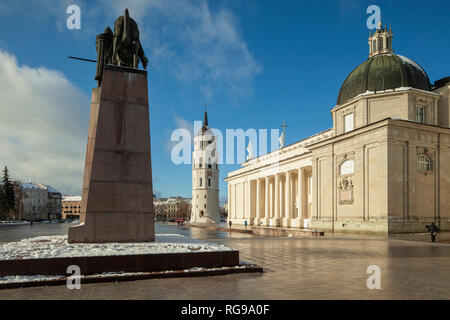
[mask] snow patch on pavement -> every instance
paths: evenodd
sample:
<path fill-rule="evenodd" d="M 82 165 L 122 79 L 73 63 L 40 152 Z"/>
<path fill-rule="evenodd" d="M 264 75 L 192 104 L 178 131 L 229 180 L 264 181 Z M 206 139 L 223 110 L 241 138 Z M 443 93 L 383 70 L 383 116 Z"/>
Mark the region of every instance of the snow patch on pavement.
<path fill-rule="evenodd" d="M 67 243 L 67 236 L 43 236 L 25 239 L 17 242 L 0 243 L 0 260 L 27 259 L 54 258 L 73 257 L 102 256 L 146 254 L 177 253 L 231 251 L 232 249 L 220 244 L 210 243 L 196 239 L 177 234 L 155 234 L 156 242 L 127 243 Z"/>
<path fill-rule="evenodd" d="M 0 277 L 0 284 L 15 283 L 22 283 L 40 281 L 47 280 L 45 281 L 61 279 L 67 276 L 59 276 L 39 275 L 31 275 L 33 276 L 25 275 L 14 275 L 12 276 L 8 276 Z"/>
<path fill-rule="evenodd" d="M 54 280 L 63 279 L 67 277 L 66 275 L 57 275 L 53 276 L 45 275 L 35 275 L 31 276 L 25 275 L 15 275 L 9 276 L 0 277 L 0 284 L 17 283 L 24 283 L 42 281 L 49 281 Z M 187 273 L 196 272 L 203 272 L 218 271 L 236 269 L 244 269 L 253 265 L 249 264 L 247 265 L 241 265 L 230 267 L 218 267 L 214 268 L 198 267 L 194 267 L 187 269 L 179 271 L 175 270 L 168 270 L 161 272 L 154 272 L 157 273 L 162 273 L 166 274 L 168 273 L 183 272 Z M 147 272 L 105 272 L 100 274 L 84 275 L 80 275 L 80 279 L 93 278 L 116 277 L 133 276 L 147 274 Z"/>

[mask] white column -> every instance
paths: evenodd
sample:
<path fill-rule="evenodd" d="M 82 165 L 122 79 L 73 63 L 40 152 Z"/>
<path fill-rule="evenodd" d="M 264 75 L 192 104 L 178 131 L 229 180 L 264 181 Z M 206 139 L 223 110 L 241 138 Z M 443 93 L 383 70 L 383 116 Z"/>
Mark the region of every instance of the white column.
<path fill-rule="evenodd" d="M 280 183 L 279 176 L 277 173 L 275 176 L 275 214 L 275 218 L 279 218 L 280 216 Z"/>
<path fill-rule="evenodd" d="M 274 216 L 271 220 L 271 226 L 277 226 L 279 225 L 280 217 L 280 182 L 279 175 L 275 173 L 275 179 L 274 188 L 275 186 L 274 195 Z"/>
<path fill-rule="evenodd" d="M 303 179 L 304 169 L 299 167 L 298 172 L 298 178 L 297 197 L 297 201 L 298 215 L 296 221 L 296 226 L 301 227 L 303 227 L 303 221 L 304 201 L 304 183 Z"/>
<path fill-rule="evenodd" d="M 231 218 L 231 214 L 232 210 L 231 211 L 232 205 L 231 206 L 232 200 L 232 195 L 231 190 L 231 186 L 228 182 L 228 205 L 227 203 L 228 211 L 228 217 L 227 219 Z M 194 208 L 194 199 L 192 199 L 193 206 Z"/>
<path fill-rule="evenodd" d="M 241 201 L 241 212 L 242 214 L 240 215 L 241 219 L 244 219 L 245 217 L 245 199 L 246 187 L 246 183 L 244 182 L 242 182 L 242 186 Z"/>
<path fill-rule="evenodd" d="M 251 181 L 250 179 L 247 183 L 246 197 L 245 202 L 246 200 L 246 214 L 244 215 L 244 219 L 247 220 L 247 223 L 250 224 L 250 220 L 252 207 L 251 194 Z"/>
<path fill-rule="evenodd" d="M 235 219 L 237 218 L 238 206 L 237 207 L 238 202 L 236 188 L 237 190 L 237 184 L 234 184 L 231 190 L 231 193 L 233 196 L 234 201 L 233 206 L 233 217 L 231 218 Z"/>
<path fill-rule="evenodd" d="M 283 224 L 287 227 L 291 226 L 290 225 L 291 213 L 291 196 L 290 183 L 291 185 L 290 172 L 288 171 L 286 172 L 285 191 L 285 213 L 284 220 Z"/>
<path fill-rule="evenodd" d="M 258 179 L 256 181 L 256 214 L 255 225 L 259 225 L 260 223 L 261 214 L 260 209 L 261 191 L 261 181 L 262 180 Z"/>
<path fill-rule="evenodd" d="M 283 178 L 283 175 L 280 175 L 280 199 L 279 197 L 280 203 L 280 219 L 282 219 L 286 217 L 285 206 L 285 194 L 286 190 L 285 189 L 285 185 L 286 181 L 284 176 Z"/>
<path fill-rule="evenodd" d="M 266 176 L 265 179 L 265 222 L 266 220 L 265 224 L 267 224 L 267 220 L 269 217 L 269 177 Z"/>

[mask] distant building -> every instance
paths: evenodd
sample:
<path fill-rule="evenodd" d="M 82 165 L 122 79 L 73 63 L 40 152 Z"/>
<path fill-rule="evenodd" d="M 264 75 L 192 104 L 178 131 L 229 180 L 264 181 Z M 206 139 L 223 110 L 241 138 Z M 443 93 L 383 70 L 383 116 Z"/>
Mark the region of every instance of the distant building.
<path fill-rule="evenodd" d="M 78 219 L 80 218 L 81 208 L 81 196 L 64 196 L 62 199 L 62 219 L 67 220 L 67 219 L 74 220 Z"/>
<path fill-rule="evenodd" d="M 15 206 L 13 215 L 10 218 L 21 220 L 23 219 L 28 220 L 54 220 L 61 219 L 61 215 L 62 211 L 61 206 L 61 201 L 62 197 L 61 193 L 49 185 L 45 185 L 37 183 L 22 183 L 18 181 L 10 181 L 14 188 L 15 200 Z"/>
<path fill-rule="evenodd" d="M 21 199 L 21 211 L 20 215 L 23 219 L 30 220 L 41 220 L 61 219 L 61 193 L 50 186 L 41 184 L 29 183 L 21 183 L 21 193 L 19 196 Z M 15 196 L 18 196 L 17 191 Z"/>
<path fill-rule="evenodd" d="M 38 185 L 47 191 L 47 205 L 46 203 L 47 212 L 49 219 L 61 219 L 62 217 L 62 195 L 60 192 L 49 185 L 37 184 Z"/>
<path fill-rule="evenodd" d="M 168 198 L 160 198 L 155 200 L 154 203 L 155 213 L 156 219 L 161 221 L 174 220 L 181 219 L 188 220 L 190 216 L 191 208 L 191 198 L 175 197 L 170 197 Z"/>

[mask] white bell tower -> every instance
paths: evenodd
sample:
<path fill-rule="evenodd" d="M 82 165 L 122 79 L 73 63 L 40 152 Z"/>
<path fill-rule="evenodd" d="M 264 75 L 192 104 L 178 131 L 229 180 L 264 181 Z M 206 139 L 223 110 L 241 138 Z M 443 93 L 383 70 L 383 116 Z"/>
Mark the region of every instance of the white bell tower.
<path fill-rule="evenodd" d="M 194 139 L 194 149 L 192 159 L 192 204 L 191 223 L 220 223 L 219 202 L 219 184 L 218 153 L 216 149 L 216 138 L 211 130 L 208 126 L 207 112 L 205 107 L 204 119 L 202 127 Z"/>

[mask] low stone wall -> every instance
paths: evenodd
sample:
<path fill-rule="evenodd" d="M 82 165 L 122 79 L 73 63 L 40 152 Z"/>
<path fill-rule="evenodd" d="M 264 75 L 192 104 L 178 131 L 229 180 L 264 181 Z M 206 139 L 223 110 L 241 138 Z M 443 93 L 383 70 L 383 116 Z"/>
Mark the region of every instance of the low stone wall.
<path fill-rule="evenodd" d="M 278 228 L 272 227 L 263 227 L 253 226 L 252 229 L 254 235 L 266 236 L 281 237 L 289 237 L 287 236 L 297 237 L 320 236 L 324 236 L 324 231 L 313 230 L 307 229 L 282 228 L 276 227 Z"/>
<path fill-rule="evenodd" d="M 231 251 L 201 252 L 155 254 L 103 256 L 81 257 L 53 258 L 4 260 L 0 261 L 0 276 L 17 275 L 66 275 L 68 266 L 73 265 L 79 266 L 82 275 L 95 274 L 109 272 L 144 272 L 174 270 L 182 270 L 197 267 L 229 267 L 239 265 L 239 251 L 235 250 Z"/>
<path fill-rule="evenodd" d="M 389 234 L 414 233 L 423 233 L 427 232 L 426 226 L 431 224 L 435 220 L 420 221 L 422 220 L 410 221 L 393 221 L 389 220 Z M 441 220 L 440 222 L 436 220 L 435 224 L 439 227 L 440 231 L 450 231 L 450 220 Z"/>
<path fill-rule="evenodd" d="M 386 220 L 374 220 L 370 221 L 354 220 L 339 220 L 334 222 L 330 219 L 326 220 L 310 220 L 310 228 L 315 229 L 323 230 L 327 232 L 342 233 L 364 234 L 383 235 L 388 235 L 388 226 Z"/>
<path fill-rule="evenodd" d="M 431 224 L 432 220 L 423 221 L 417 220 L 419 219 L 406 221 L 401 220 L 395 217 L 387 219 L 375 219 L 367 221 L 359 220 L 339 220 L 334 222 L 330 219 L 314 220 L 310 220 L 310 227 L 313 229 L 323 230 L 327 232 L 360 234 L 383 235 L 395 234 L 418 233 L 428 232 L 425 226 Z M 444 220 L 440 220 L 440 230 L 443 231 L 450 231 L 450 221 Z M 437 221 L 435 225 L 439 225 Z"/>

